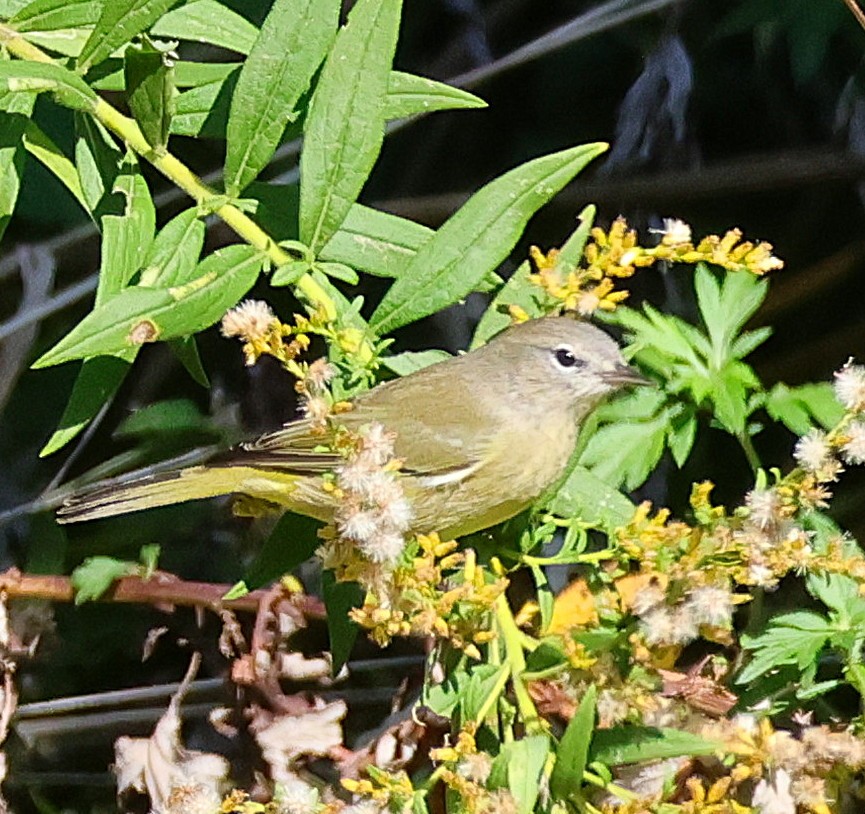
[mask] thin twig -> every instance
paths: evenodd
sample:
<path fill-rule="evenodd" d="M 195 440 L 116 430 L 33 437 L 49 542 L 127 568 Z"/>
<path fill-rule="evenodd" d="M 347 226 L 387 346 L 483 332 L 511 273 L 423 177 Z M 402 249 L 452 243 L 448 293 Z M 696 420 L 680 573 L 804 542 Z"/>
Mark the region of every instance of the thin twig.
<path fill-rule="evenodd" d="M 863 29 L 865 29 L 865 12 L 860 8 L 855 0 L 844 0 L 845 4 L 847 5 L 854 17 Z"/>
<path fill-rule="evenodd" d="M 122 577 L 116 581 L 97 601 L 127 604 L 170 605 L 216 609 L 224 608 L 245 612 L 257 612 L 261 601 L 268 595 L 268 590 L 257 590 L 235 599 L 223 599 L 232 586 L 224 584 L 187 581 L 162 573 L 158 573 L 149 579 L 134 576 Z M 57 602 L 69 603 L 75 600 L 75 592 L 69 577 L 57 575 L 45 575 L 27 574 L 13 568 L 0 573 L 0 591 L 5 591 L 10 599 L 36 598 Z M 317 598 L 304 595 L 296 597 L 295 601 L 306 617 L 320 619 L 326 618 L 324 604 Z"/>

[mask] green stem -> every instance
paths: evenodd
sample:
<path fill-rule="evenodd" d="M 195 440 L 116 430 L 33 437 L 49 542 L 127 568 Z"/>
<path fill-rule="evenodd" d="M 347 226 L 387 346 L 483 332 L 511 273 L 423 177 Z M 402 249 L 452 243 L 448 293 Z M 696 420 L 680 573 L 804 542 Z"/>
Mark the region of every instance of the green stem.
<path fill-rule="evenodd" d="M 509 667 L 519 712 L 525 726 L 526 732 L 530 734 L 543 732 L 543 728 L 533 702 L 523 681 L 523 676 L 526 666 L 521 639 L 521 632 L 517 626 L 505 596 L 501 594 L 496 601 L 496 618 L 504 640 L 506 661 Z"/>
<path fill-rule="evenodd" d="M 91 115 L 117 136 L 134 152 L 147 161 L 201 206 L 207 207 L 219 201 L 220 196 L 204 184 L 202 180 L 177 158 L 165 150 L 154 150 L 144 137 L 137 123 L 100 98 L 94 105 Z M 279 246 L 276 241 L 234 204 L 226 202 L 213 207 L 213 212 L 248 243 L 262 251 L 276 267 L 284 265 L 293 258 Z M 0 41 L 12 55 L 23 60 L 44 63 L 54 63 L 49 55 L 23 38 L 20 34 L 9 26 L 0 24 Z M 336 305 L 323 288 L 307 273 L 296 284 L 297 294 L 307 302 L 324 310 L 330 322 L 337 318 Z"/>
<path fill-rule="evenodd" d="M 752 471 L 755 475 L 762 468 L 762 464 L 751 438 L 745 429 L 736 436 L 744 452 Z"/>

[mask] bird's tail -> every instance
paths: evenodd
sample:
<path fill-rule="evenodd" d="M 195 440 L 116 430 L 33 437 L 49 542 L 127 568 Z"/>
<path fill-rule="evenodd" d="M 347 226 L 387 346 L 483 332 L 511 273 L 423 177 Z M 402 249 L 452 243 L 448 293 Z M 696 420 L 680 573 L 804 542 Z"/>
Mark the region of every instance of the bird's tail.
<path fill-rule="evenodd" d="M 127 482 L 109 481 L 69 498 L 57 512 L 58 521 L 62 523 L 80 522 L 200 499 L 233 494 L 244 494 L 289 508 L 295 503 L 290 496 L 298 480 L 298 475 L 276 471 L 265 471 L 248 466 L 237 465 L 233 466 L 197 466 L 166 473 L 148 476 Z"/>

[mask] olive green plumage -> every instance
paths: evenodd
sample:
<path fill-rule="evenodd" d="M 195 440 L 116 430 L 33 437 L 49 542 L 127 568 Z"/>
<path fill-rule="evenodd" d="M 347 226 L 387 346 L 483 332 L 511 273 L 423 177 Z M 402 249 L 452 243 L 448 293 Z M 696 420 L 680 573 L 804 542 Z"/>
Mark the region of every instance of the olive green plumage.
<path fill-rule="evenodd" d="M 400 481 L 413 510 L 412 529 L 418 532 L 436 532 L 457 537 L 495 524 L 519 513 L 562 477 L 576 442 L 580 424 L 603 397 L 623 385 L 643 382 L 642 378 L 625 364 L 617 344 L 597 327 L 566 317 L 549 317 L 509 327 L 483 347 L 381 385 L 355 398 L 349 411 L 334 420 L 352 431 L 377 422 L 395 435 L 395 456 L 403 462 Z M 310 421 L 299 420 L 240 449 L 228 462 L 193 467 L 120 484 L 107 484 L 71 498 L 58 513 L 61 522 L 77 522 L 218 495 L 241 494 L 326 521 L 333 520 L 334 497 L 323 488 L 322 473 L 336 469 L 344 462 L 340 455 L 315 451 L 327 439 L 311 431 Z"/>

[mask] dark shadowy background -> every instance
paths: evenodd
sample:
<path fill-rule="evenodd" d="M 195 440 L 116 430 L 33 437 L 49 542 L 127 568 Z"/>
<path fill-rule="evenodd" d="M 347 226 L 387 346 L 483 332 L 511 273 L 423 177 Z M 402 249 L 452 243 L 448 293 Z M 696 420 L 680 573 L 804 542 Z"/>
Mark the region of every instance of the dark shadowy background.
<path fill-rule="evenodd" d="M 564 240 L 584 204 L 597 203 L 600 224 L 622 215 L 643 232 L 671 215 L 691 223 L 697 236 L 739 226 L 748 238 L 769 240 L 788 266 L 773 276 L 769 301 L 754 323 L 774 325 L 775 335 L 754 356 L 765 385 L 824 380 L 850 356 L 865 358 L 865 184 L 865 89 L 861 86 L 865 35 L 841 0 L 613 0 L 607 3 L 523 0 L 406 0 L 397 68 L 460 84 L 488 100 L 489 109 L 432 114 L 391 134 L 363 201 L 437 227 L 476 187 L 529 158 L 586 141 L 610 141 L 613 148 L 535 218 L 504 275 L 525 257 L 529 244 L 552 247 Z M 55 427 L 76 372 L 74 365 L 33 372 L 26 367 L 85 314 L 91 303 L 86 281 L 98 266 L 98 246 L 83 212 L 45 171 L 31 162 L 16 216 L 6 235 L 0 269 L 0 498 L 0 565 L 66 573 L 93 552 L 133 558 L 143 543 L 161 542 L 163 567 L 194 579 L 235 581 L 253 559 L 267 530 L 229 517 L 228 509 L 210 504 L 164 510 L 60 532 L 49 513 L 21 509 L 42 494 L 74 449 L 69 477 L 146 441 L 151 458 L 223 437 L 270 428 L 293 416 L 292 383 L 274 364 L 244 369 L 238 346 L 209 331 L 199 342 L 212 391 L 196 386 L 164 347 L 146 348 L 130 378 L 87 441 L 41 461 L 37 454 Z M 95 605 L 77 610 L 59 607 L 39 659 L 23 676 L 23 701 L 175 679 L 184 671 L 177 636 L 199 636 L 190 617 Z M 707 477 L 719 483 L 719 498 L 735 503 L 749 484 L 748 468 L 738 448 L 705 424 L 687 470 L 653 482 L 640 494 L 682 508 L 690 481 Z M 398 346 L 463 348 L 485 301 L 475 294 L 465 305 L 398 332 Z M 202 415 L 173 436 L 118 435 L 118 428 L 136 410 L 166 399 L 189 399 Z M 644 272 L 634 280 L 632 303 L 648 298 L 660 307 L 693 317 L 688 269 Z M 833 511 L 842 524 L 863 535 L 865 482 L 853 472 L 840 489 Z M 219 170 L 222 144 L 177 140 L 170 146 L 203 175 Z M 767 464 L 788 467 L 793 437 L 774 429 L 757 436 L 756 445 Z M 70 146 L 70 118 L 44 99 L 37 105 L 41 125 L 61 143 Z M 170 640 L 143 668 L 137 661 L 148 626 L 172 625 Z M 160 222 L 187 204 L 148 169 L 156 193 L 165 192 Z M 269 4 L 256 0 L 233 0 L 234 8 L 258 22 Z M 271 300 L 285 319 L 295 307 L 285 292 L 256 291 Z M 276 164 L 271 177 L 292 177 L 293 157 Z M 381 281 L 367 281 L 362 292 L 372 301 L 383 291 Z M 233 239 L 218 225 L 210 236 L 211 247 Z"/>

